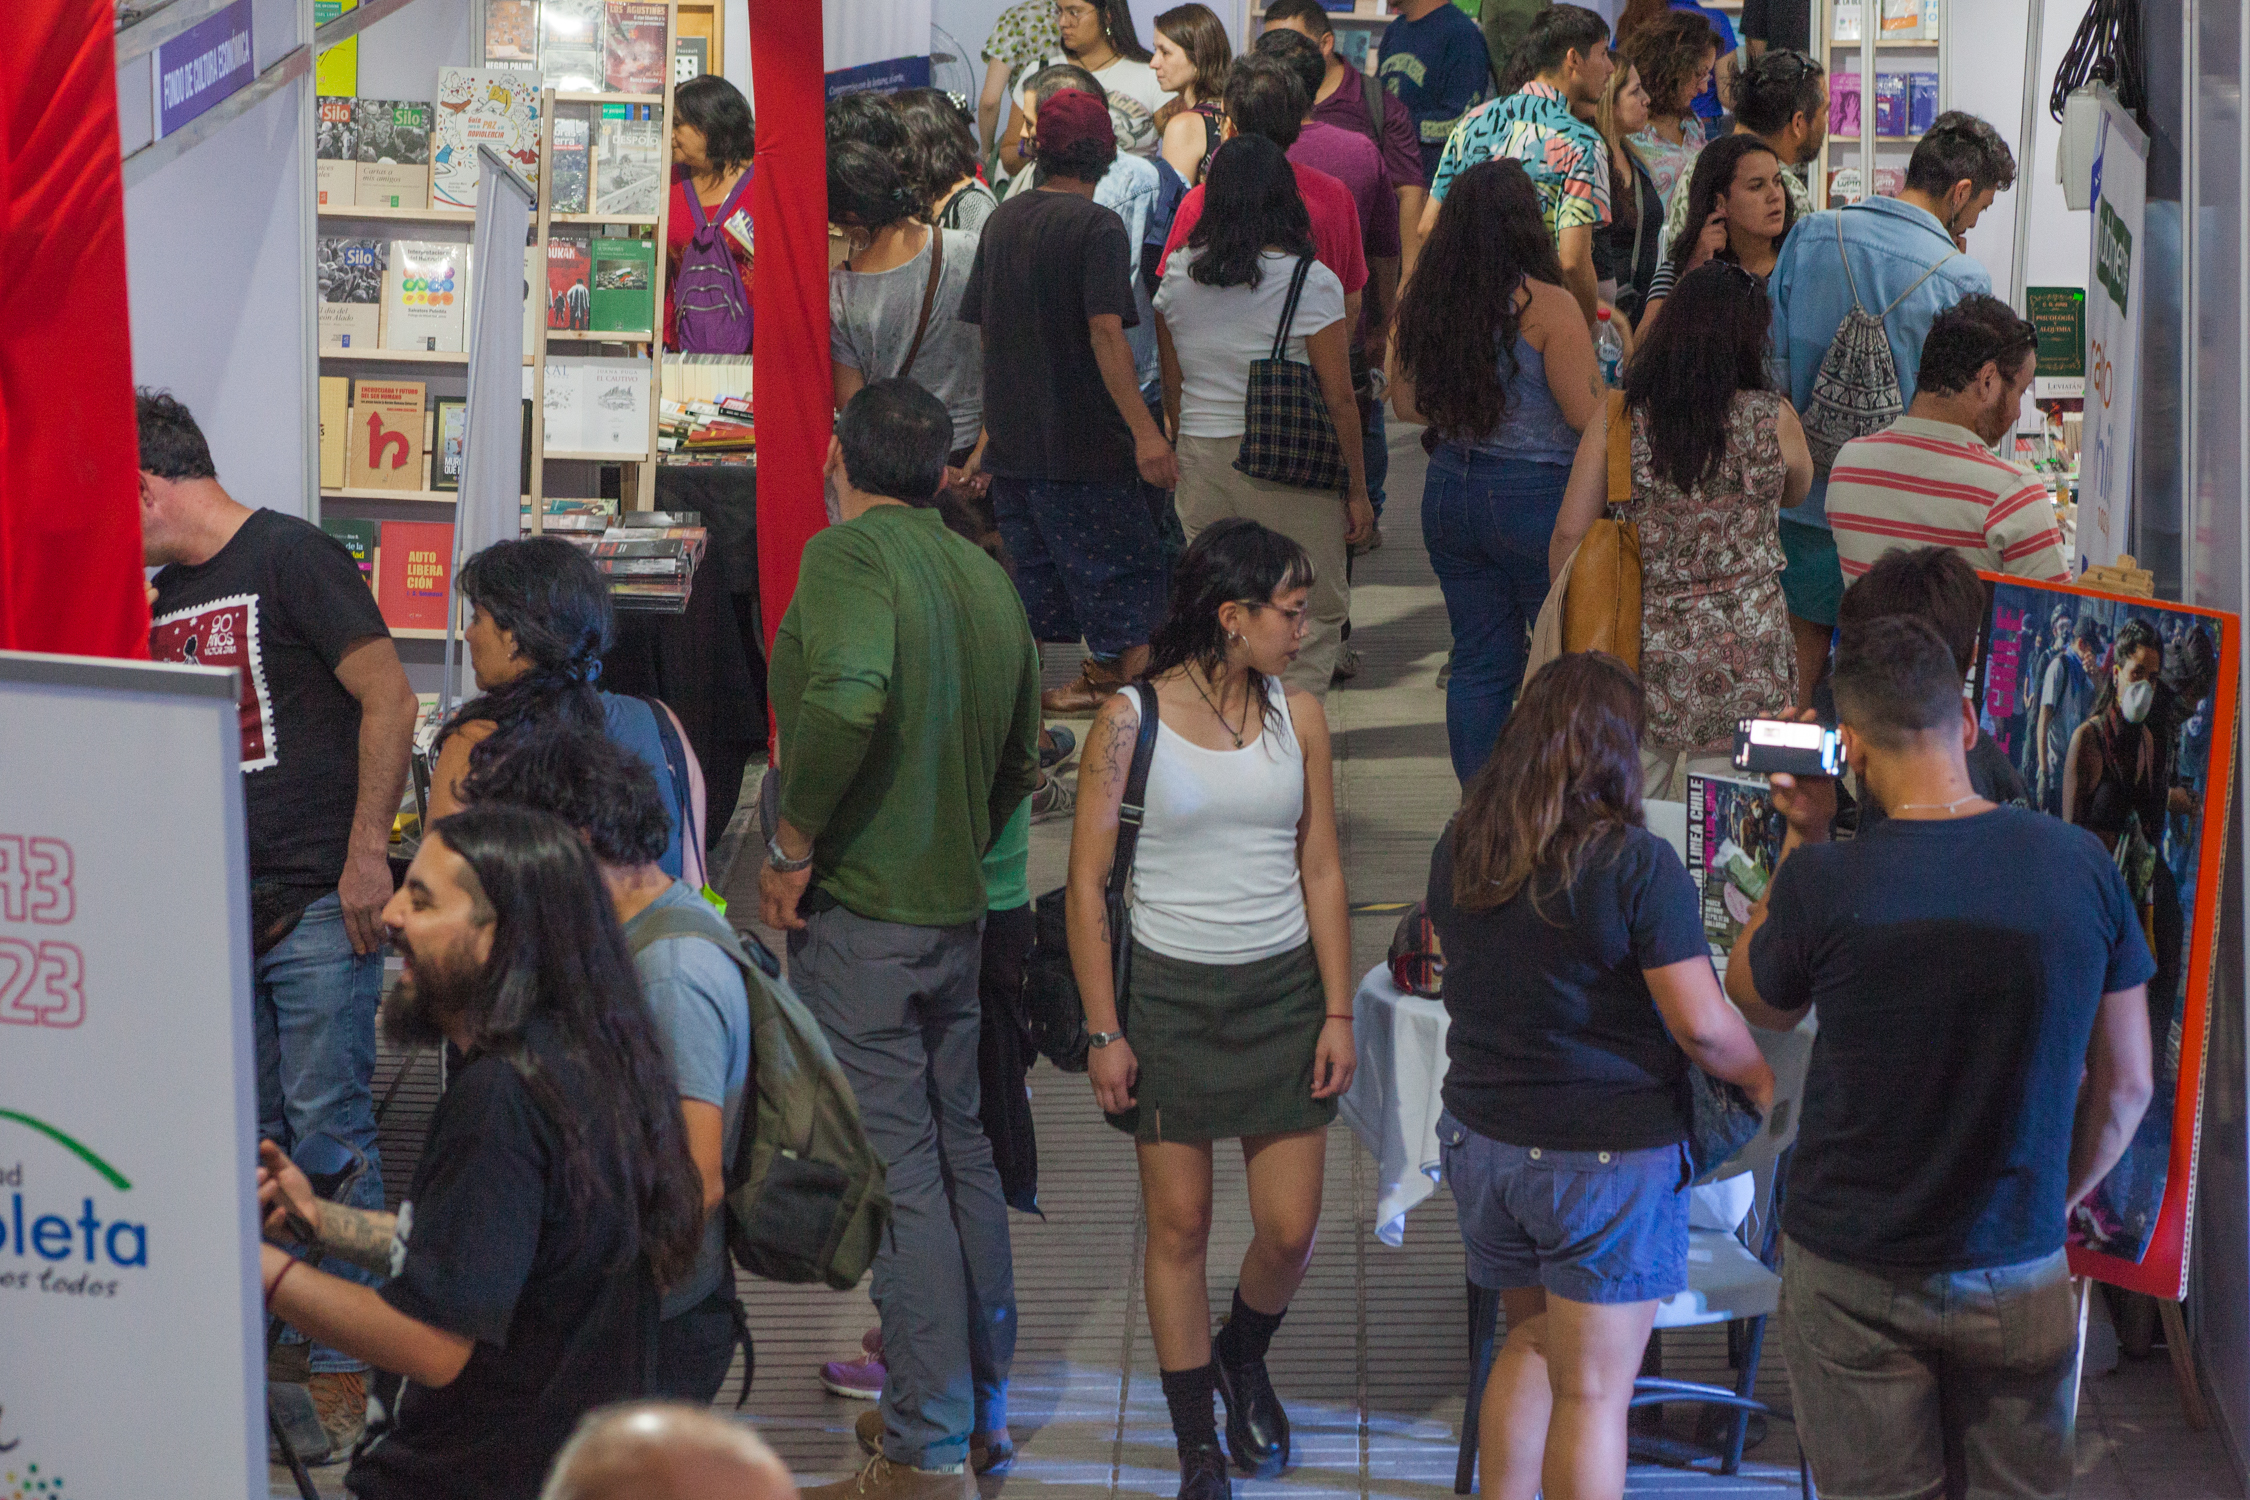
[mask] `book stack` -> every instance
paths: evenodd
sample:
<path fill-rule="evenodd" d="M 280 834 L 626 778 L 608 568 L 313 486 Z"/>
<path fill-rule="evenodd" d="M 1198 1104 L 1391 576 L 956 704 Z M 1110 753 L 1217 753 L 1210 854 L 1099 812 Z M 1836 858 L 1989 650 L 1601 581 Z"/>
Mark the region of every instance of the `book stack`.
<path fill-rule="evenodd" d="M 677 614 L 684 611 L 692 589 L 694 573 L 704 553 L 708 535 L 700 516 L 643 511 L 628 518 L 636 524 L 611 528 L 590 549 L 596 565 L 609 579 L 613 601 L 618 609 Z M 683 521 L 695 524 L 662 524 Z"/>
<path fill-rule="evenodd" d="M 750 402 L 746 398 L 730 396 L 714 401 L 663 401 L 661 410 L 658 443 L 662 463 L 755 462 L 755 436 Z"/>

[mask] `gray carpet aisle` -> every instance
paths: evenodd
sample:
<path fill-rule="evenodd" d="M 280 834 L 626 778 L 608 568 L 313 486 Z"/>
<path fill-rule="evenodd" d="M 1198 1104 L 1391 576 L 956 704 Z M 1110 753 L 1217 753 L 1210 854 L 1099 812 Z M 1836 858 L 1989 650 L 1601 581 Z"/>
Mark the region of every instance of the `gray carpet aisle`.
<path fill-rule="evenodd" d="M 983 1485 L 988 1498 L 1172 1496 L 1178 1479 L 1139 1288 L 1139 1215 L 1132 1149 L 1095 1111 L 1086 1081 L 1040 1066 L 1032 1075 L 1045 1217 L 1013 1220 L 1021 1329 L 1011 1403 L 1021 1457 L 1012 1475 Z M 1467 1370 L 1461 1252 L 1444 1190 L 1412 1214 L 1403 1248 L 1384 1248 L 1370 1234 L 1374 1163 L 1341 1123 L 1331 1135 L 1321 1239 L 1309 1278 L 1274 1345 L 1271 1367 L 1296 1429 L 1297 1467 L 1276 1482 L 1236 1484 L 1245 1500 L 1290 1494 L 1435 1500 L 1450 1493 Z M 1418 514 L 1424 464 L 1415 429 L 1395 428 L 1385 547 L 1358 563 L 1353 610 L 1363 671 L 1331 696 L 1343 849 L 1353 901 L 1414 900 L 1424 888 L 1430 844 L 1457 801 L 1435 681 L 1450 644 L 1443 603 L 1422 551 Z M 746 1413 L 806 1483 L 844 1475 L 860 1461 L 850 1428 L 862 1405 L 824 1394 L 816 1375 L 821 1361 L 851 1356 L 874 1316 L 866 1296 L 744 1282 L 759 1364 Z M 2091 1500 L 2192 1500 L 2241 1494 L 2215 1436 L 2185 1430 L 2162 1355 L 2087 1380 L 2076 1493 Z M 1628 1484 L 1635 1496 L 1793 1495 L 1798 1468 L 1790 1427 L 1778 1421 L 1735 1478 L 1637 1464 Z M 1249 1231 L 1239 1158 L 1220 1155 L 1212 1260 L 1213 1313 L 1223 1312 Z M 1666 1335 L 1667 1373 L 1723 1379 L 1723 1335 Z M 426 1115 L 427 1079 L 414 1077 L 387 1123 L 385 1149 L 403 1163 Z M 1033 891 L 1061 884 L 1069 832 L 1067 820 L 1034 829 Z M 1381 960 L 1396 918 L 1381 914 L 1354 919 L 1357 972 Z M 1760 1395 L 1786 1411 L 1789 1391 L 1776 1339 L 1769 1338 Z M 738 917 L 755 911 L 755 850 L 739 863 L 728 891 Z M 1049 650 L 1050 682 L 1075 672 L 1075 654 Z M 742 1378 L 739 1364 L 719 1404 L 731 1411 Z M 341 1495 L 340 1471 L 328 1470 L 323 1490 Z M 275 1495 L 295 1493 L 277 1469 Z M 398 1067 L 386 1056 L 379 1092 Z"/>

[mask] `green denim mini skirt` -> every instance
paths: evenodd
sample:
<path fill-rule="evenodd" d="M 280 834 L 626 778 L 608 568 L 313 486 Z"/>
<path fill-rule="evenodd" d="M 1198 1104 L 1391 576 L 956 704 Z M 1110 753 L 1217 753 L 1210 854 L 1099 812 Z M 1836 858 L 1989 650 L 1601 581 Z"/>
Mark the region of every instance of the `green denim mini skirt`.
<path fill-rule="evenodd" d="M 1209 965 L 1169 957 L 1133 943 L 1125 1029 L 1139 1066 L 1134 1108 L 1106 1119 L 1141 1142 L 1199 1142 L 1324 1128 L 1336 1118 L 1336 1100 L 1311 1098 L 1315 1055 L 1325 1014 L 1325 997 L 1311 943 L 1280 955 L 1243 964 Z"/>

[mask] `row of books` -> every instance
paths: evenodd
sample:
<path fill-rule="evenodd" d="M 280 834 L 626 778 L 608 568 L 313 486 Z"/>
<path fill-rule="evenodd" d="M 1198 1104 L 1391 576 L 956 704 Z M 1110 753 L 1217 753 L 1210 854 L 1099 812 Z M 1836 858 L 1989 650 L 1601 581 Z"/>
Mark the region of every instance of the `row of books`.
<path fill-rule="evenodd" d="M 466 424 L 466 402 L 457 398 L 441 398 L 429 405 L 424 382 L 350 379 L 324 375 L 319 381 L 320 481 L 323 488 L 453 491 L 459 489 Z"/>
<path fill-rule="evenodd" d="M 485 0 L 485 56 L 488 66 L 534 72 L 542 85 L 563 92 L 659 93 L 664 85 L 665 5 L 641 0 Z"/>
<path fill-rule="evenodd" d="M 433 206 L 464 206 L 453 201 L 465 193 L 473 207 L 476 175 L 475 140 L 480 116 L 467 110 L 441 114 L 435 127 L 431 102 L 322 96 L 316 103 L 316 173 L 319 208 L 330 213 L 352 208 L 424 210 Z M 554 123 L 552 209 L 557 214 L 595 214 L 629 218 L 655 216 L 665 184 L 665 154 L 656 105 L 615 103 L 602 106 L 560 106 Z M 439 146 L 455 180 L 438 189 L 432 134 L 459 136 Z M 528 125 L 536 148 L 536 98 Z M 506 120 L 510 133 L 525 122 Z M 514 108 L 514 91 L 501 87 Z"/>
<path fill-rule="evenodd" d="M 1874 95 L 1875 133 L 1880 137 L 1918 136 L 1928 131 L 1938 112 L 1938 74 L 1934 71 L 1875 74 Z M 1862 133 L 1864 118 L 1860 74 L 1840 69 L 1830 75 L 1830 135 L 1855 138 Z"/>
<path fill-rule="evenodd" d="M 321 236 L 317 248 L 320 348 L 327 353 L 355 353 L 379 351 L 462 352 L 466 347 L 471 247 L 458 241 Z M 611 331 L 649 336 L 654 327 L 654 243 L 643 239 L 595 238 L 588 240 L 551 239 L 545 247 L 527 246 L 523 291 L 527 353 L 542 313 L 548 330 Z"/>
<path fill-rule="evenodd" d="M 1877 38 L 1887 41 L 1937 41 L 1942 33 L 1942 0 L 1836 0 L 1833 9 L 1832 41 L 1843 43 L 1856 43 L 1862 40 L 1862 29 L 1870 12 L 1874 14 Z"/>
<path fill-rule="evenodd" d="M 756 449 L 751 403 L 746 397 L 726 396 L 715 401 L 663 399 L 659 410 L 658 445 L 660 454 L 749 453 Z"/>
<path fill-rule="evenodd" d="M 387 521 L 353 518 L 324 518 L 322 527 L 352 554 L 386 622 L 394 630 L 445 630 L 453 580 L 452 554 L 454 526 L 451 522 Z M 617 607 L 677 614 L 685 608 L 697 569 L 706 551 L 708 532 L 694 513 L 633 512 L 597 532 L 552 525 L 565 517 L 548 517 L 548 528 L 586 550 L 608 580 Z"/>
<path fill-rule="evenodd" d="M 351 551 L 387 625 L 394 630 L 444 630 L 452 584 L 452 522 L 379 521 L 353 518 L 323 518 L 322 528 Z"/>

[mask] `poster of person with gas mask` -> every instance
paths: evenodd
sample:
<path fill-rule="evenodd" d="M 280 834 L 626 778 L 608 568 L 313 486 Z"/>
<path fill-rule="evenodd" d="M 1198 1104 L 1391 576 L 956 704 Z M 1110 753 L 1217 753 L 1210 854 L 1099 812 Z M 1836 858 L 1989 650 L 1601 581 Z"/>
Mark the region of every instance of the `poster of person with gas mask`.
<path fill-rule="evenodd" d="M 2074 1272 L 2174 1300 L 2184 1293 L 2192 1171 L 2201 1111 L 2207 1014 L 2214 968 L 2236 725 L 2239 637 L 2238 617 L 2174 604 L 1985 574 L 1990 602 L 1976 685 L 1980 724 L 2022 772 L 2035 807 L 2089 831 L 2108 850 L 2124 877 L 2158 968 L 2147 989 L 2156 1092 L 2127 1152 L 2105 1180 L 2073 1211 L 2069 1237 Z"/>

